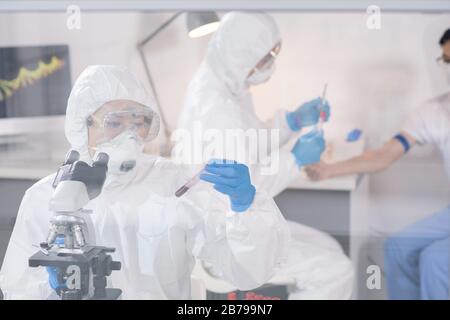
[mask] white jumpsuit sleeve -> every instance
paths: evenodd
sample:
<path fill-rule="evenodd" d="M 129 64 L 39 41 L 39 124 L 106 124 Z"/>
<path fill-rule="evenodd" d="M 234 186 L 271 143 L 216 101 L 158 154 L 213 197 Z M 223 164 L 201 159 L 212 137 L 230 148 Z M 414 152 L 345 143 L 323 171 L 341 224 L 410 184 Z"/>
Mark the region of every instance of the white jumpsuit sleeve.
<path fill-rule="evenodd" d="M 279 129 L 280 135 L 280 147 L 282 147 L 288 143 L 291 139 L 295 137 L 296 133 L 290 129 L 286 119 L 286 115 L 287 111 L 282 109 L 279 109 L 274 116 L 265 122 L 267 128 L 272 129 Z"/>
<path fill-rule="evenodd" d="M 262 159 L 260 163 L 264 165 L 257 166 L 253 165 L 249 166 L 252 180 L 257 189 L 268 193 L 270 196 L 274 197 L 287 188 L 289 184 L 300 176 L 300 169 L 296 163 L 293 155 L 288 149 L 282 148 L 284 149 L 273 150 L 269 159 Z"/>
<path fill-rule="evenodd" d="M 31 245 L 36 245 L 45 240 L 48 230 L 48 210 L 43 209 L 45 194 L 39 195 L 39 187 L 30 194 L 29 190 L 25 194 L 22 200 L 15 225 L 7 250 L 0 273 L 0 287 L 6 299 L 45 299 L 53 293 L 48 283 L 48 275 L 44 267 L 34 268 L 28 267 L 28 259 L 39 250 Z"/>
<path fill-rule="evenodd" d="M 229 129 L 238 129 L 246 131 L 257 126 L 269 129 L 279 129 L 280 134 L 278 148 L 273 148 L 268 134 L 268 141 L 262 141 L 258 136 L 257 149 L 257 157 L 254 153 L 256 149 L 244 140 L 240 139 L 234 140 L 234 150 L 245 150 L 245 158 L 231 159 L 225 148 L 219 148 L 215 149 L 211 157 L 229 159 L 244 163 L 250 167 L 251 177 L 257 189 L 265 192 L 272 197 L 273 197 L 288 187 L 289 184 L 300 176 L 300 170 L 295 161 L 295 158 L 288 147 L 288 141 L 296 135 L 289 128 L 287 123 L 284 118 L 286 111 L 280 109 L 277 113 L 270 121 L 263 123 L 254 115 L 251 115 L 251 120 L 247 119 L 250 115 L 246 112 L 242 112 L 241 107 L 231 101 L 221 101 L 220 96 L 215 99 L 207 99 L 206 105 L 215 105 L 206 110 L 200 120 L 204 130 L 211 129 L 220 130 L 224 132 Z M 218 118 L 216 111 L 219 110 L 228 110 Z M 258 158 L 258 164 L 248 162 L 249 158 L 253 159 Z M 205 149 L 208 144 L 203 141 Z M 268 150 L 267 154 L 261 150 Z"/>
<path fill-rule="evenodd" d="M 227 197 L 217 193 L 217 197 L 209 192 L 209 200 L 203 208 L 197 210 L 205 210 L 200 223 L 188 233 L 188 246 L 195 257 L 212 265 L 215 274 L 242 290 L 248 290 L 261 286 L 273 276 L 275 268 L 284 263 L 287 258 L 287 248 L 290 235 L 288 227 L 273 199 L 258 192 L 250 209 L 241 213 L 237 213 L 230 211 Z"/>
<path fill-rule="evenodd" d="M 264 165 L 258 168 L 252 168 L 252 178 L 258 188 L 267 192 L 272 196 L 275 196 L 284 190 L 294 180 L 300 176 L 300 171 L 293 155 L 288 148 L 288 142 L 295 137 L 295 133 L 288 126 L 286 119 L 286 110 L 278 110 L 274 117 L 265 122 L 266 126 L 270 129 L 279 129 L 280 134 L 279 149 L 271 150 L 270 157 L 265 159 L 260 159 L 260 162 Z M 259 169 L 259 174 L 254 172 Z"/>

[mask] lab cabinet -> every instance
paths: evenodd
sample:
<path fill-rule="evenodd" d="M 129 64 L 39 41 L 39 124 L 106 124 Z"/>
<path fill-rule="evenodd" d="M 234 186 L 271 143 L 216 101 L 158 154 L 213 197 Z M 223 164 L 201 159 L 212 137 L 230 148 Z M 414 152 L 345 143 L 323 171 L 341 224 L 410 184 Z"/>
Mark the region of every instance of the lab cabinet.
<path fill-rule="evenodd" d="M 340 244 L 347 255 L 350 256 L 350 220 L 351 192 L 347 191 L 321 190 L 320 191 L 314 190 L 287 189 L 275 197 L 275 201 L 283 214 L 285 219 L 303 224 L 323 231 L 333 236 Z"/>
<path fill-rule="evenodd" d="M 15 222 L 18 210 L 25 191 L 34 184 L 37 180 L 8 179 L 0 179 L 0 199 L 1 203 L 0 208 L 0 266 L 3 262 L 3 260 Z"/>
<path fill-rule="evenodd" d="M 303 181 L 301 185 L 297 184 L 285 190 L 275 197 L 275 201 L 286 219 L 312 227 L 327 233 L 336 239 L 353 264 L 356 277 L 354 284 L 354 298 L 361 297 L 367 291 L 365 280 L 360 282 L 359 275 L 365 275 L 368 266 L 373 263 L 368 260 L 368 252 L 370 248 L 368 233 L 369 179 L 359 176 L 331 181 L 326 184 L 315 184 Z"/>

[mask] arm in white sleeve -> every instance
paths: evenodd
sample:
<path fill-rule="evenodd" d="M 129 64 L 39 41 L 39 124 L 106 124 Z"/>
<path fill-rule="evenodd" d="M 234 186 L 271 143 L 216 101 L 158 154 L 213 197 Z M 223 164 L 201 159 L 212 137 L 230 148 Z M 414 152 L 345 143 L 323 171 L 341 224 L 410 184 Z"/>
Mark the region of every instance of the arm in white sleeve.
<path fill-rule="evenodd" d="M 229 100 L 224 101 L 219 97 L 207 97 L 205 104 L 213 106 L 209 109 L 205 108 L 205 113 L 197 120 L 205 134 L 209 129 L 219 132 L 223 138 L 227 138 L 227 131 L 239 130 L 245 132 L 260 128 L 266 128 L 266 135 L 258 133 L 265 130 L 258 130 L 257 142 L 253 139 L 233 139 L 233 149 L 240 151 L 235 154 L 227 153 L 228 149 L 221 139 L 208 141 L 204 140 L 197 141 L 203 148 L 203 159 L 205 163 L 211 158 L 236 160 L 249 166 L 255 187 L 273 197 L 288 187 L 291 182 L 299 177 L 300 171 L 295 161 L 295 157 L 287 148 L 287 142 L 296 134 L 289 127 L 286 120 L 286 110 L 279 110 L 273 118 L 266 123 L 261 122 L 251 111 L 243 111 L 241 107 Z M 187 139 L 182 139 L 173 150 L 176 159 L 177 151 L 190 151 L 184 153 L 188 155 L 184 162 L 192 158 L 192 152 L 197 150 L 191 142 L 191 137 L 200 138 L 191 131 L 191 135 L 186 134 Z M 272 129 L 278 129 L 276 137 L 272 137 Z M 181 155 L 178 159 L 185 159 Z M 216 148 L 210 147 L 217 144 Z"/>
<path fill-rule="evenodd" d="M 42 211 L 42 201 L 37 197 L 36 191 L 34 196 L 27 191 L 21 203 L 14 229 L 11 237 L 0 273 L 0 287 L 3 292 L 5 299 L 46 299 L 52 292 L 48 280 L 48 275 L 44 267 L 32 268 L 28 266 L 28 259 L 39 250 L 31 245 L 36 245 L 45 240 L 48 230 L 47 210 Z"/>
<path fill-rule="evenodd" d="M 280 139 L 279 144 L 280 142 L 280 148 L 287 144 L 290 140 L 296 136 L 296 132 L 292 131 L 289 126 L 287 122 L 286 117 L 287 111 L 282 109 L 279 109 L 273 117 L 265 122 L 266 126 L 270 129 L 279 129 L 280 135 Z"/>
<path fill-rule="evenodd" d="M 232 284 L 241 290 L 249 290 L 261 286 L 273 276 L 275 268 L 284 262 L 287 256 L 287 247 L 289 239 L 289 230 L 287 224 L 273 200 L 264 194 L 257 193 L 250 209 L 241 213 L 230 212 L 228 200 L 220 195 L 221 199 L 214 199 L 211 203 L 209 210 L 202 220 L 202 227 L 195 228 L 190 237 L 192 252 L 194 256 L 211 264 L 216 275 Z"/>
<path fill-rule="evenodd" d="M 287 188 L 291 182 L 299 178 L 300 174 L 300 169 L 296 163 L 294 155 L 286 148 L 275 150 L 273 150 L 269 157 L 262 159 L 258 166 L 249 166 L 252 180 L 257 189 L 265 192 L 271 196 L 274 197 Z"/>
<path fill-rule="evenodd" d="M 246 164 L 250 168 L 252 180 L 257 189 L 264 192 L 273 197 L 288 187 L 291 182 L 300 176 L 300 170 L 295 161 L 295 158 L 288 147 L 287 141 L 296 135 L 289 127 L 285 119 L 286 111 L 280 109 L 267 126 L 268 131 L 266 135 L 258 136 L 257 141 L 251 139 L 247 140 L 243 139 L 239 139 L 233 140 L 235 150 L 242 150 L 235 156 L 244 155 L 243 157 L 232 158 L 225 147 L 213 149 L 215 152 L 209 156 L 220 159 L 231 159 Z M 237 106 L 230 102 L 224 108 L 233 112 L 225 117 L 218 117 L 211 114 L 205 115 L 203 126 L 204 129 L 211 129 L 218 128 L 224 132 L 228 128 L 244 130 L 253 129 L 245 127 Z M 279 129 L 279 134 L 273 142 L 271 129 Z"/>

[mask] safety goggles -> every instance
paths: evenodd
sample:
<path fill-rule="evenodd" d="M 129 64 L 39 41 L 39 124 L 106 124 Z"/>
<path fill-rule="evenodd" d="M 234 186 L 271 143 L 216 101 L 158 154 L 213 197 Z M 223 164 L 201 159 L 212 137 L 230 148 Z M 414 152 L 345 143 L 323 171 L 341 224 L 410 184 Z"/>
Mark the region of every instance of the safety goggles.
<path fill-rule="evenodd" d="M 149 109 L 139 108 L 130 108 L 126 110 L 110 112 L 106 114 L 100 119 L 93 116 L 89 117 L 88 121 L 88 125 L 95 125 L 100 128 L 101 128 L 103 137 L 105 141 L 109 141 L 126 131 L 131 131 L 144 141 L 149 141 L 155 138 L 159 131 L 159 118 L 158 114 Z"/>
<path fill-rule="evenodd" d="M 278 43 L 268 54 L 264 56 L 252 70 L 249 75 L 250 76 L 255 72 L 259 70 L 263 70 L 270 67 L 272 65 L 279 54 L 281 49 L 281 43 Z"/>

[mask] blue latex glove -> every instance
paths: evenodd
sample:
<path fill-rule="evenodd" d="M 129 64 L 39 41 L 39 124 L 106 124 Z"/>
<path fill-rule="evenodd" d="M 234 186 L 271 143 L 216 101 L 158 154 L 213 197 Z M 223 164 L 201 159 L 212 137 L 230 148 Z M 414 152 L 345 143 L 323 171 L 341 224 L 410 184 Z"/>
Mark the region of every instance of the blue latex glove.
<path fill-rule="evenodd" d="M 58 280 L 57 272 L 57 268 L 55 267 L 46 267 L 46 269 L 49 275 L 49 283 L 52 289 L 56 291 L 57 291 L 62 288 L 66 288 L 66 284 L 60 284 Z M 60 236 L 58 236 L 55 240 L 55 244 L 58 245 L 63 245 L 64 243 L 64 237 Z"/>
<path fill-rule="evenodd" d="M 286 119 L 289 126 L 293 131 L 298 131 L 305 127 L 309 126 L 314 125 L 318 122 L 321 112 L 325 112 L 325 121 L 328 121 L 330 114 L 330 107 L 327 101 L 325 100 L 323 105 L 321 108 L 321 98 L 317 98 L 303 104 L 294 111 L 286 113 Z"/>
<path fill-rule="evenodd" d="M 60 290 L 58 289 L 66 288 L 66 284 L 63 284 L 59 283 L 57 273 L 57 268 L 55 267 L 46 267 L 46 269 L 49 275 L 49 283 L 52 289 L 56 291 Z"/>
<path fill-rule="evenodd" d="M 236 212 L 242 212 L 247 210 L 251 205 L 254 199 L 256 190 L 254 186 L 251 183 L 249 171 L 247 166 L 243 164 L 240 164 L 235 161 L 217 159 L 213 159 L 205 166 L 204 173 L 200 174 L 200 179 L 214 184 L 214 189 L 229 196 L 231 204 L 231 209 Z"/>
<path fill-rule="evenodd" d="M 346 141 L 349 142 L 351 142 L 358 141 L 362 133 L 362 130 L 359 129 L 355 129 L 348 133 Z"/>
<path fill-rule="evenodd" d="M 295 157 L 298 167 L 303 166 L 319 162 L 321 155 L 325 149 L 325 141 L 323 137 L 323 131 L 312 130 L 312 131 L 300 137 L 291 151 Z"/>

